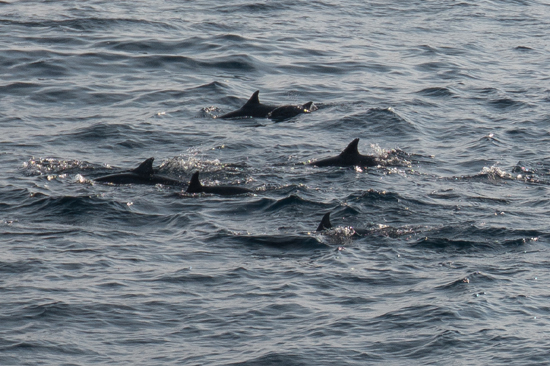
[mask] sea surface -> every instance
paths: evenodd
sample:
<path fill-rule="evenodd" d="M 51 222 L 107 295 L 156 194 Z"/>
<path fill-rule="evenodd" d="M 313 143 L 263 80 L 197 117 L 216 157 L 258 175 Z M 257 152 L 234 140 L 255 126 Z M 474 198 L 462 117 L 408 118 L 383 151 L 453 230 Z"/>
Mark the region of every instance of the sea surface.
<path fill-rule="evenodd" d="M 0 1 L 0 365 L 547 365 L 550 359 L 550 6 L 547 1 L 517 0 L 472 1 L 247 0 L 199 1 L 14 1 Z M 315 103 L 319 110 L 281 121 L 259 118 L 225 120 L 214 117 L 241 107 L 257 89 L 263 102 L 276 105 Z M 132 169 L 151 156 L 159 173 L 182 181 L 182 187 L 155 185 L 112 185 L 93 182 L 95 178 Z M 360 153 L 377 156 L 381 165 L 369 168 L 315 167 L 306 163 L 339 154 L 356 137 Z M 247 187 L 254 193 L 232 196 L 184 193 L 193 172 L 200 171 L 202 184 Z M 324 213 L 331 212 L 332 230 L 315 232 Z"/>

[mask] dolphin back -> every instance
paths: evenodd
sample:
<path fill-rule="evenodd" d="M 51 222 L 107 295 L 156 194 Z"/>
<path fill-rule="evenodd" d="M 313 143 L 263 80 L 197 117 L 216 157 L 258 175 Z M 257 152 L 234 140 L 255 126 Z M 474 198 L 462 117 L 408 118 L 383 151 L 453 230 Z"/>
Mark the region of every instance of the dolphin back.
<path fill-rule="evenodd" d="M 282 120 L 293 117 L 301 113 L 309 113 L 313 110 L 317 109 L 313 103 L 314 102 L 309 102 L 302 105 L 288 105 L 278 106 L 262 104 L 259 99 L 259 90 L 256 90 L 244 105 L 240 109 L 215 117 L 224 119 L 235 118 L 271 118 L 277 120 Z"/>
<path fill-rule="evenodd" d="M 378 165 L 378 161 L 375 156 L 365 155 L 361 155 L 358 151 L 358 146 L 359 138 L 355 138 L 338 156 L 319 160 L 309 163 L 309 165 L 314 165 L 320 167 L 333 166 L 346 167 L 350 166 L 371 167 Z"/>

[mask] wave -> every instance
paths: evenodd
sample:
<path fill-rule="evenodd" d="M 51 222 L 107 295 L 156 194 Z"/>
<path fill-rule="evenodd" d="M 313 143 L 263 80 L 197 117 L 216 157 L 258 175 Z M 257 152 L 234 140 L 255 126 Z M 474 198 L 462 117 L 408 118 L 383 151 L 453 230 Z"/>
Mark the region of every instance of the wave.
<path fill-rule="evenodd" d="M 503 98 L 496 99 L 492 100 L 489 100 L 488 103 L 491 107 L 501 110 L 507 111 L 524 107 L 527 107 L 529 104 L 521 101 L 510 98 L 505 97 Z"/>
<path fill-rule="evenodd" d="M 261 355 L 250 357 L 246 360 L 233 362 L 226 364 L 229 366 L 253 366 L 257 365 L 274 366 L 282 365 L 295 366 L 304 366 L 313 364 L 319 361 L 314 355 L 310 354 L 306 356 L 302 353 L 281 352 L 271 351 L 266 352 L 260 352 Z"/>
<path fill-rule="evenodd" d="M 417 92 L 418 94 L 430 97 L 435 97 L 439 98 L 444 97 L 450 97 L 454 96 L 454 93 L 449 89 L 445 87 L 429 87 L 431 88 L 426 88 L 421 90 Z"/>
<path fill-rule="evenodd" d="M 547 239 L 550 238 L 550 234 L 548 233 L 536 230 L 518 230 L 496 227 L 480 227 L 469 224 L 452 225 L 424 231 L 421 238 L 411 245 L 412 247 L 429 249 L 439 251 L 467 252 L 478 251 L 509 250 L 515 248 L 521 247 L 528 243 L 537 241 L 541 238 Z"/>
<path fill-rule="evenodd" d="M 467 288 L 468 284 L 478 284 L 476 285 L 485 284 L 489 284 L 498 281 L 496 277 L 486 273 L 483 273 L 479 271 L 475 271 L 466 276 L 453 281 L 449 283 L 438 286 L 434 289 L 439 290 L 454 290 L 458 289 L 463 290 L 461 289 Z M 505 281 L 509 282 L 508 280 Z"/>
<path fill-rule="evenodd" d="M 0 24 L 7 26 L 30 28 L 39 28 L 42 34 L 53 31 L 58 31 L 62 33 L 68 30 L 82 32 L 93 32 L 113 30 L 128 26 L 132 27 L 137 26 L 144 28 L 148 26 L 156 29 L 173 30 L 178 29 L 168 23 L 163 22 L 151 21 L 142 19 L 122 18 L 83 17 L 79 18 L 56 20 L 47 19 L 32 21 L 25 21 L 4 19 L 0 20 Z"/>
<path fill-rule="evenodd" d="M 369 131 L 374 132 L 378 135 L 390 134 L 395 135 L 396 133 L 407 135 L 416 131 L 416 127 L 402 117 L 392 108 L 370 108 L 366 111 L 358 112 L 341 118 L 336 122 L 323 126 L 324 128 L 337 129 L 353 129 L 362 128 L 365 132 Z"/>
<path fill-rule="evenodd" d="M 28 260 L 8 261 L 0 261 L 0 273 L 12 274 L 16 274 L 32 272 L 39 272 L 45 268 L 45 262 L 41 260 L 37 259 L 26 259 Z M 9 237 L 9 233 L 5 233 L 5 237 Z"/>
<path fill-rule="evenodd" d="M 456 181 L 477 181 L 491 183 L 504 183 L 507 181 L 516 181 L 528 183 L 533 183 L 546 185 L 550 184 L 550 182 L 546 177 L 546 173 L 545 168 L 535 168 L 519 163 L 512 168 L 511 172 L 506 171 L 504 168 L 494 166 L 488 167 L 483 167 L 481 171 L 477 174 L 452 177 L 442 179 Z"/>

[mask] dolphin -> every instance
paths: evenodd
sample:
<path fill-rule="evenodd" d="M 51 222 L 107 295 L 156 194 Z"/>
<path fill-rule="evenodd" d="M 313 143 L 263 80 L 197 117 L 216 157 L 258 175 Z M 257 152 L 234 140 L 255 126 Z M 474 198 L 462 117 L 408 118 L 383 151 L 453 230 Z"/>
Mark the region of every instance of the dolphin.
<path fill-rule="evenodd" d="M 208 193 L 222 195 L 234 195 L 253 192 L 252 190 L 245 188 L 241 187 L 225 186 L 204 186 L 200 183 L 199 178 L 199 170 L 193 174 L 190 182 L 186 192 L 189 193 Z"/>
<path fill-rule="evenodd" d="M 154 185 L 159 184 L 175 186 L 181 186 L 186 184 L 184 182 L 160 175 L 154 173 L 153 165 L 154 158 L 152 157 L 143 162 L 136 168 L 127 172 L 109 175 L 93 179 L 97 182 L 120 184 L 145 184 Z"/>
<path fill-rule="evenodd" d="M 268 113 L 267 118 L 275 120 L 283 120 L 291 118 L 299 114 L 304 113 L 310 113 L 310 112 L 318 109 L 311 101 L 302 105 L 286 105 L 278 107 Z"/>
<path fill-rule="evenodd" d="M 363 237 L 369 235 L 380 235 L 393 238 L 397 238 L 405 235 L 409 235 L 421 232 L 422 227 L 392 227 L 383 225 L 383 227 L 360 228 L 350 227 L 352 226 L 343 227 L 352 237 Z M 330 211 L 323 216 L 319 225 L 316 230 L 318 232 L 322 232 L 326 230 L 334 229 L 330 221 Z M 341 228 L 334 228 L 337 230 Z"/>
<path fill-rule="evenodd" d="M 355 138 L 338 156 L 315 161 L 308 164 L 320 167 L 332 166 L 345 167 L 352 166 L 369 167 L 378 166 L 378 161 L 376 157 L 368 155 L 361 155 L 358 151 L 358 147 L 359 138 Z"/>
<path fill-rule="evenodd" d="M 225 119 L 232 118 L 270 118 L 280 120 L 290 118 L 302 113 L 308 113 L 318 108 L 313 105 L 313 102 L 309 102 L 303 105 L 296 106 L 292 105 L 279 106 L 263 104 L 259 102 L 259 90 L 254 92 L 248 101 L 239 109 L 217 117 L 215 118 L 221 118 Z"/>

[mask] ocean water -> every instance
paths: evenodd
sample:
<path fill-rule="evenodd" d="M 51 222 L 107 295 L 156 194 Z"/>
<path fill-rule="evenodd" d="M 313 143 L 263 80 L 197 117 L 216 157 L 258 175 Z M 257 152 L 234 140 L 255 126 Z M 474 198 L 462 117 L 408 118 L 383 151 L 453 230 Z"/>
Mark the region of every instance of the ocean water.
<path fill-rule="evenodd" d="M 550 357 L 550 255 L 549 251 L 550 117 L 550 5 L 543 1 L 249 1 L 28 1 L 0 2 L 0 365 L 398 365 L 547 364 Z M 151 156 L 160 173 L 185 182 L 199 169 L 204 184 L 249 187 L 255 193 L 235 196 L 189 195 L 181 187 L 95 184 L 93 178 L 134 168 Z M 226 120 L 213 117 L 239 108 L 258 89 L 262 102 L 280 105 L 313 101 L 319 110 L 279 122 L 261 118 Z M 304 163 L 339 154 L 354 138 L 360 138 L 359 152 L 380 157 L 382 165 L 369 169 L 310 166 Z M 322 216 L 329 211 L 334 229 L 315 233 Z"/>

